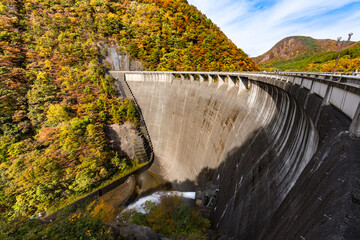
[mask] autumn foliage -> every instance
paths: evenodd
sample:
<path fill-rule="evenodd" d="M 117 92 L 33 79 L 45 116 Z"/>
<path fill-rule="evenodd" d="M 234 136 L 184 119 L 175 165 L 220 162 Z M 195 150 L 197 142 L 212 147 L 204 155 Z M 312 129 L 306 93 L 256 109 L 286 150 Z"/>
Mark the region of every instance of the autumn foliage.
<path fill-rule="evenodd" d="M 199 70 L 214 71 L 243 71 L 256 70 L 257 66 L 242 50 L 237 48 L 220 30 L 220 29 L 196 9 L 185 1 L 177 0 L 144 0 L 140 1 L 122 1 L 121 7 L 114 8 L 117 15 L 121 15 L 122 29 L 118 34 L 114 35 L 132 56 L 141 60 L 147 69 L 152 70 L 201 71 Z"/>
<path fill-rule="evenodd" d="M 138 124 L 138 115 L 131 100 L 117 98 L 112 77 L 108 75 L 104 60 L 106 53 L 106 46 L 115 46 L 118 51 L 130 54 L 131 58 L 142 62 L 143 66 L 149 70 L 193 70 L 240 71 L 257 69 L 256 65 L 242 50 L 237 48 L 217 27 L 194 7 L 181 0 L 133 1 L 89 0 L 5 0 L 0 2 L 0 220 L 5 221 L 20 216 L 28 216 L 43 211 L 54 211 L 64 201 L 88 193 L 100 185 L 103 180 L 110 179 L 121 171 L 132 169 L 135 164 L 128 159 L 119 159 L 105 135 L 104 126 L 110 124 L 121 124 L 128 121 Z M 126 163 L 126 167 L 119 168 L 118 162 Z"/>
<path fill-rule="evenodd" d="M 274 71 L 275 70 L 293 71 L 314 72 L 333 72 L 336 62 L 338 55 L 338 51 L 328 51 L 323 53 L 306 56 L 299 56 L 294 59 L 290 60 L 284 60 L 267 63 L 259 65 L 262 70 Z M 344 48 L 341 52 L 338 64 L 335 72 L 355 72 L 360 70 L 360 41 L 348 47 Z"/>
<path fill-rule="evenodd" d="M 110 124 L 121 124 L 128 120 L 137 125 L 137 113 L 131 100 L 117 98 L 112 78 L 105 74 L 105 68 L 98 60 L 101 56 L 97 42 L 104 40 L 104 36 L 98 28 L 93 18 L 86 22 L 83 18 L 93 13 L 91 7 L 86 0 L 82 6 L 70 1 L 14 1 L 8 0 L 0 3 L 0 146 L 0 216 L 4 221 L 22 215 L 27 216 L 40 211 L 54 211 L 61 201 L 88 193 L 99 185 L 104 180 L 110 178 L 125 168 L 118 168 L 118 162 L 123 162 L 111 147 L 104 131 L 104 126 Z M 128 169 L 135 165 L 129 160 L 125 160 Z"/>
<path fill-rule="evenodd" d="M 150 201 L 146 201 L 143 205 L 146 213 L 139 212 L 133 209 L 125 210 L 118 216 L 118 220 L 123 223 L 149 226 L 151 228 L 156 232 L 172 239 L 195 239 L 193 240 L 207 239 L 206 232 L 210 226 L 210 221 L 200 214 L 198 210 L 190 207 L 188 204 L 184 203 L 180 196 L 170 195 L 162 196 L 160 203 Z"/>

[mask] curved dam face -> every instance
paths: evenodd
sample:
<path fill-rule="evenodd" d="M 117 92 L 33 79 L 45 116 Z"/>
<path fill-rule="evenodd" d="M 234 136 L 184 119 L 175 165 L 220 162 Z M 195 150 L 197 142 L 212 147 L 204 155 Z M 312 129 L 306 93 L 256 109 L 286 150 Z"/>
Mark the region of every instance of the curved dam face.
<path fill-rule="evenodd" d="M 144 82 L 132 81 L 129 78 L 128 83 L 142 111 L 152 140 L 155 156 L 154 170 L 166 180 L 172 182 L 174 187 L 180 189 L 187 189 L 197 184 L 205 188 L 211 183 L 219 186 L 218 198 L 213 216 L 213 224 L 223 233 L 230 236 L 258 239 L 262 237 L 274 212 L 294 185 L 300 174 L 316 150 L 318 141 L 317 131 L 306 113 L 288 93 L 276 87 L 261 83 L 256 83 L 248 90 L 239 91 L 236 86 L 228 90 L 226 84 L 219 88 L 215 84 L 208 86 L 208 83 L 175 80 L 171 83 L 148 81 Z"/>
<path fill-rule="evenodd" d="M 119 86 L 128 84 L 143 114 L 153 145 L 155 160 L 151 168 L 165 180 L 171 182 L 173 187 L 180 190 L 192 190 L 198 185 L 205 191 L 215 187 L 219 189 L 211 216 L 212 224 L 223 234 L 234 239 L 360 239 L 360 140 L 349 135 L 350 118 L 329 105 L 322 104 L 323 99 L 316 94 L 295 84 L 264 82 L 259 79 L 252 79 L 250 85 L 244 84 L 239 86 L 186 80 L 170 79 L 163 74 L 142 74 L 132 73 L 126 74 L 114 72 L 113 76 L 118 79 Z M 251 88 L 246 90 L 245 85 Z"/>

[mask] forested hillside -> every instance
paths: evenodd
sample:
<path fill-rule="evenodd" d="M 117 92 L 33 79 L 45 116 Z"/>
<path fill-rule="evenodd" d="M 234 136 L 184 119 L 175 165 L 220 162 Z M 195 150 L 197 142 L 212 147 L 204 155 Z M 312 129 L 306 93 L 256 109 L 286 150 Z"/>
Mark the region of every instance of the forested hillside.
<path fill-rule="evenodd" d="M 119 42 L 123 50 L 131 54 L 131 56 L 142 61 L 147 70 L 160 70 L 193 71 L 201 70 L 214 71 L 232 71 L 253 70 L 257 69 L 256 65 L 242 50 L 237 48 L 215 25 L 194 7 L 187 4 L 187 0 L 143 0 L 141 1 L 121 1 L 117 4 L 113 3 L 107 3 L 106 7 L 97 1 L 94 8 L 100 12 L 102 11 L 108 22 L 103 24 L 109 26 L 109 22 L 120 24 L 113 27 L 113 31 L 111 40 L 118 46 Z"/>
<path fill-rule="evenodd" d="M 270 50 L 254 59 L 256 63 L 263 65 L 269 63 L 289 60 L 295 58 L 302 58 L 313 55 L 323 53 L 329 51 L 336 51 L 338 48 L 336 40 L 326 39 L 315 39 L 310 37 L 304 36 L 291 36 L 283 39 L 274 45 Z M 348 47 L 355 42 L 343 42 L 343 48 Z"/>
<path fill-rule="evenodd" d="M 274 71 L 275 70 L 294 71 L 317 72 L 332 72 L 334 69 L 337 57 L 338 57 L 338 51 L 330 51 L 322 53 L 308 56 L 299 56 L 291 60 L 284 60 L 259 65 L 262 70 Z M 340 58 L 335 72 L 354 72 L 360 70 L 360 41 L 341 51 Z"/>
<path fill-rule="evenodd" d="M 256 70 L 257 66 L 243 51 L 239 49 L 209 20 L 196 9 L 183 0 L 130 1 L 90 0 L 77 1 L 73 0 L 2 0 L 0 4 L 0 217 L 3 223 L 22 216 L 28 216 L 41 211 L 52 211 L 68 201 L 89 192 L 101 184 L 104 180 L 111 179 L 125 171 L 133 169 L 137 164 L 128 159 L 118 157 L 117 153 L 111 148 L 103 127 L 110 124 L 121 124 L 129 120 L 136 125 L 138 120 L 134 105 L 130 100 L 117 98 L 112 78 L 106 74 L 107 69 L 102 63 L 107 51 L 106 46 L 116 47 L 119 52 L 130 54 L 131 58 L 141 61 L 144 67 L 149 70 L 204 70 L 231 71 Z"/>
<path fill-rule="evenodd" d="M 115 123 L 120 124 L 129 120 L 136 124 L 137 114 L 131 101 L 117 99 L 111 78 L 105 74 L 105 68 L 98 63 L 99 52 L 96 45 L 95 31 L 85 31 L 85 25 L 70 21 L 75 19 L 60 5 L 37 1 L 3 1 L 0 6 L 1 15 L 0 90 L 0 200 L 0 212 L 3 219 L 19 216 L 27 216 L 33 213 L 50 209 L 55 210 L 62 200 L 89 192 L 103 181 L 126 169 L 135 167 L 131 161 L 119 158 L 111 148 L 103 130 L 104 125 Z"/>

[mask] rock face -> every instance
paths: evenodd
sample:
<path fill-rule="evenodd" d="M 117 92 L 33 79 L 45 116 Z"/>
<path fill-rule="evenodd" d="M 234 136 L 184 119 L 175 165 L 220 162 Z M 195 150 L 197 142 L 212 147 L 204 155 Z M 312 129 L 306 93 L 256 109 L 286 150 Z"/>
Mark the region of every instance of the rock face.
<path fill-rule="evenodd" d="M 337 41 L 328 39 L 314 39 L 310 37 L 300 36 L 293 36 L 285 38 L 280 41 L 273 47 L 267 52 L 253 59 L 258 64 L 263 64 L 269 62 L 275 61 L 288 60 L 296 57 L 301 55 L 304 56 L 316 54 L 321 53 L 328 51 L 337 51 L 338 49 L 336 45 Z M 343 47 L 350 46 L 353 42 L 344 42 Z"/>
<path fill-rule="evenodd" d="M 109 125 L 105 127 L 106 133 L 108 137 L 111 141 L 112 147 L 118 152 L 119 156 L 126 156 L 133 160 L 137 160 L 138 162 L 142 162 L 144 153 L 143 140 L 141 137 L 141 135 L 132 123 L 128 122 L 120 125 L 117 124 Z"/>
<path fill-rule="evenodd" d="M 113 236 L 115 240 L 125 239 L 126 240 L 160 240 L 161 238 L 150 228 L 146 226 L 132 225 L 119 225 L 115 223 L 111 223 L 110 225 L 112 229 L 113 233 Z"/>
<path fill-rule="evenodd" d="M 127 122 L 121 125 L 115 124 L 106 126 L 106 133 L 109 138 L 111 141 L 112 147 L 117 151 L 120 156 L 127 156 L 131 157 L 135 156 L 134 144 L 135 140 L 137 137 L 137 132 L 133 124 Z"/>
<path fill-rule="evenodd" d="M 129 54 L 125 53 L 121 53 L 115 46 L 107 47 L 109 46 L 104 46 L 100 47 L 102 48 L 106 51 L 106 55 L 104 59 L 105 65 L 107 64 L 109 68 L 109 70 L 114 70 L 119 71 L 117 70 L 134 71 L 143 71 L 144 69 L 142 63 L 139 61 L 131 59 Z"/>
<path fill-rule="evenodd" d="M 131 159 L 136 161 L 137 163 L 141 163 L 149 161 L 149 157 L 145 147 L 144 140 L 145 139 L 139 129 L 135 128 L 134 124 L 127 122 L 121 125 L 115 124 L 106 126 L 105 129 L 107 135 L 111 142 L 112 146 L 117 152 L 120 157 L 126 156 Z"/>
<path fill-rule="evenodd" d="M 279 87 L 253 81 L 249 91 L 223 85 L 175 80 L 171 83 L 166 82 L 149 81 L 127 81 L 140 106 L 150 133 L 156 159 L 151 169 L 164 179 L 171 182 L 175 188 L 182 190 L 191 189 L 196 185 L 207 187 L 209 183 L 219 186 L 219 190 L 211 219 L 214 227 L 222 234 L 238 239 L 357 239 L 353 236 L 360 236 L 358 225 L 360 221 L 359 188 L 359 172 L 360 140 L 351 138 L 348 132 L 350 120 L 332 107 L 322 105 L 322 99 L 315 94 L 310 94 L 307 98 L 307 90 L 294 85 L 283 85 Z"/>

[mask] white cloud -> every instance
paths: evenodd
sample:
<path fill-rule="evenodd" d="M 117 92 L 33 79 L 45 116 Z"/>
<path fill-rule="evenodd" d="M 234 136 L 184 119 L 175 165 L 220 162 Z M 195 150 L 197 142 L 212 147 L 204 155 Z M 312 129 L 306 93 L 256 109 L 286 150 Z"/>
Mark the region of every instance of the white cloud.
<path fill-rule="evenodd" d="M 189 3 L 194 5 L 216 24 L 235 44 L 251 56 L 257 56 L 267 51 L 277 42 L 283 38 L 288 36 L 301 35 L 310 36 L 316 38 L 327 38 L 336 39 L 339 35 L 346 39 L 349 32 L 354 32 L 352 40 L 359 41 L 360 37 L 360 9 L 352 9 L 350 15 L 346 15 L 346 12 L 339 10 L 348 4 L 360 1 L 342 0 L 303 0 L 299 1 L 279 0 L 274 1 L 269 7 L 259 8 L 254 7 L 258 4 L 262 4 L 264 1 L 238 0 L 188 0 Z M 341 14 L 337 18 L 335 14 Z"/>

